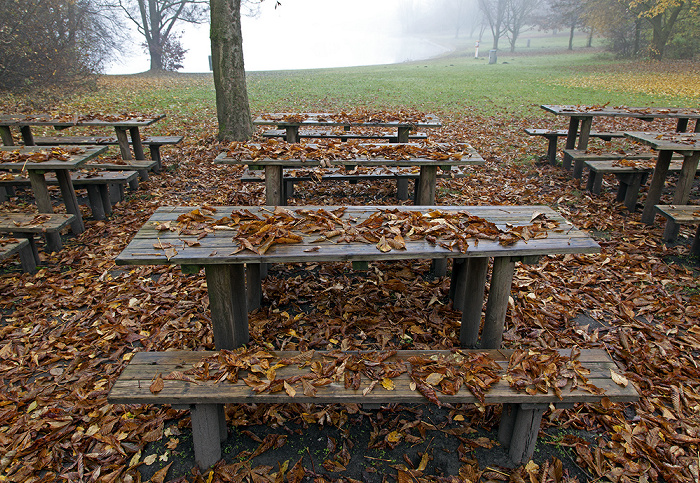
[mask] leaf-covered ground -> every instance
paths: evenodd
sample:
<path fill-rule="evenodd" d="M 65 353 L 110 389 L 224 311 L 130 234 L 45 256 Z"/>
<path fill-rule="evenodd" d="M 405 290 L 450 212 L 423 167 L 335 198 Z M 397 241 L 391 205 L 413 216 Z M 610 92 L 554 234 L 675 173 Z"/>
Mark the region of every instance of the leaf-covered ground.
<path fill-rule="evenodd" d="M 193 468 L 187 412 L 162 407 L 109 405 L 106 401 L 108 390 L 134 351 L 214 348 L 204 274 L 183 275 L 177 267 L 117 267 L 113 261 L 152 212 L 160 205 L 260 205 L 264 200 L 262 183 L 241 184 L 239 168 L 213 165 L 211 160 L 225 148 L 214 141 L 214 113 L 205 111 L 195 119 L 178 119 L 176 99 L 172 111 L 158 134 L 186 134 L 183 146 L 162 149 L 166 170 L 128 194 L 108 221 L 93 221 L 85 210 L 86 231 L 77 237 L 67 234 L 61 253 L 45 254 L 41 270 L 36 275 L 21 274 L 17 259 L 0 263 L 0 481 L 197 481 L 542 481 L 698 481 L 700 430 L 700 381 L 696 360 L 700 351 L 698 261 L 687 256 L 692 229 L 683 227 L 678 245 L 667 247 L 661 241 L 663 220 L 649 228 L 615 199 L 616 180 L 609 178 L 601 196 L 592 196 L 567 173 L 540 161 L 546 141 L 522 135 L 522 127 L 565 127 L 552 117 L 483 117 L 476 113 L 433 112 L 443 119 L 444 127 L 430 132 L 435 140 L 470 142 L 488 162 L 463 179 L 439 181 L 437 203 L 450 205 L 547 204 L 596 238 L 602 248 L 601 254 L 543 257 L 538 264 L 517 266 L 503 342 L 505 347 L 593 347 L 605 349 L 620 365 L 621 372 L 643 395 L 638 405 L 584 405 L 545 413 L 536 461 L 517 469 L 501 465 L 494 434 L 499 408 L 464 406 L 438 412 L 432 407 L 393 407 L 368 412 L 354 406 L 271 405 L 226 408 L 232 436 L 226 444 L 226 460 L 207 473 Z M 344 263 L 274 266 L 263 286 L 264 306 L 250 315 L 251 343 L 276 349 L 315 348 L 369 349 L 392 348 L 457 348 L 460 314 L 448 303 L 449 278 L 430 279 L 428 263 L 371 263 L 368 272 L 356 272 Z M 300 184 L 292 204 L 398 204 L 392 183 Z M 19 192 L 0 210 L 32 212 L 34 208 L 28 193 Z M 673 130 L 673 124 L 656 121 L 652 125 L 628 123 L 629 128 Z M 698 200 L 697 182 L 690 199 Z"/>

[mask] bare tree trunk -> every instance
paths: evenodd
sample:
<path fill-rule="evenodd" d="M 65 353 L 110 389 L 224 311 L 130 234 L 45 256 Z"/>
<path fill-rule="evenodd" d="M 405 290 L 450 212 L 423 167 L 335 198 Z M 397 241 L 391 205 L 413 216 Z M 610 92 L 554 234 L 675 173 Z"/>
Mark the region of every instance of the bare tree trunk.
<path fill-rule="evenodd" d="M 575 30 L 575 24 L 572 23 L 570 30 L 570 35 L 569 39 L 568 50 L 573 50 L 573 41 Z"/>
<path fill-rule="evenodd" d="M 159 11 L 156 4 L 156 0 L 148 0 L 149 6 L 149 19 L 151 23 L 150 30 L 151 34 L 151 38 L 148 43 L 150 58 L 151 59 L 150 68 L 153 71 L 163 71 L 162 52 L 162 40 L 159 25 L 161 20 Z"/>
<path fill-rule="evenodd" d="M 240 9 L 241 0 L 211 0 L 210 6 L 211 12 L 211 32 L 212 64 L 216 95 L 217 114 L 219 127 L 218 136 L 220 140 L 233 141 L 244 141 L 251 137 L 253 130 L 247 93 L 242 44 Z"/>

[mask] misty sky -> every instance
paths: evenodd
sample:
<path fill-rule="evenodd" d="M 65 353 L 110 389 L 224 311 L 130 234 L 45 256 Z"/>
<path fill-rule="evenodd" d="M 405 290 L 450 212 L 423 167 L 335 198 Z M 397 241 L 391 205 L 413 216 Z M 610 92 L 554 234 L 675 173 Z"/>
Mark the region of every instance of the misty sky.
<path fill-rule="evenodd" d="M 267 70 L 313 68 L 391 63 L 432 57 L 446 51 L 445 47 L 417 37 L 401 39 L 400 8 L 406 5 L 406 0 L 281 0 L 281 6 L 275 9 L 273 0 L 268 0 L 260 6 L 260 15 L 254 18 L 242 16 L 244 56 L 246 70 Z M 188 50 L 181 72 L 209 72 L 208 57 L 210 50 L 208 25 L 190 26 L 183 24 L 184 32 L 181 43 Z M 120 63 L 111 65 L 106 71 L 110 74 L 126 74 L 146 71 L 149 67 L 149 59 L 139 46 L 141 39 L 136 38 L 131 47 L 131 55 L 125 56 Z"/>

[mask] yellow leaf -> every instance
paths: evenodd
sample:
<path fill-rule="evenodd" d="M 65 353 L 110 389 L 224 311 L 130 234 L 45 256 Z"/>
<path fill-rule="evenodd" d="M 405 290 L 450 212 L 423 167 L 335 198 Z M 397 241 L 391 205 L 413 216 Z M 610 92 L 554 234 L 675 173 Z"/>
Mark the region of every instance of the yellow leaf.
<path fill-rule="evenodd" d="M 293 398 L 296 394 L 296 390 L 286 381 L 283 382 L 285 390 L 289 396 Z"/>
<path fill-rule="evenodd" d="M 395 443 L 401 441 L 402 437 L 397 431 L 392 431 L 392 432 L 388 434 L 386 438 L 388 442 Z"/>
<path fill-rule="evenodd" d="M 626 387 L 629 383 L 628 379 L 621 375 L 617 373 L 611 369 L 610 371 L 612 380 L 617 384 Z"/>
<path fill-rule="evenodd" d="M 425 452 L 422 457 L 419 465 L 417 469 L 419 471 L 424 471 L 426 468 L 429 461 L 429 456 L 427 452 Z"/>
<path fill-rule="evenodd" d="M 383 387 L 387 390 L 394 390 L 395 388 L 395 386 L 393 382 L 390 378 L 386 378 L 386 377 L 382 379 L 381 383 Z"/>
<path fill-rule="evenodd" d="M 381 252 L 387 252 L 391 251 L 391 247 L 384 236 L 382 236 L 376 246 Z"/>
<path fill-rule="evenodd" d="M 426 379 L 426 383 L 430 385 L 435 386 L 439 384 L 444 378 L 445 376 L 442 374 L 436 373 L 434 372 L 429 375 Z"/>

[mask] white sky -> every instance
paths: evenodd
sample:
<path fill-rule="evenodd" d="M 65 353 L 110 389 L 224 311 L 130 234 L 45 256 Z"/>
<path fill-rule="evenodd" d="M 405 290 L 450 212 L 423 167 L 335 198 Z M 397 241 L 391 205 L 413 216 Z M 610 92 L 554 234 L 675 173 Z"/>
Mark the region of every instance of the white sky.
<path fill-rule="evenodd" d="M 421 59 L 437 55 L 447 50 L 433 43 L 415 38 L 399 39 L 400 28 L 398 14 L 402 0 L 281 0 L 281 6 L 274 9 L 275 0 L 267 0 L 261 5 L 259 17 L 242 17 L 244 58 L 247 71 L 264 70 L 294 69 L 379 64 Z M 209 24 L 194 26 L 181 23 L 185 33 L 181 40 L 187 52 L 181 72 L 209 72 Z M 146 71 L 149 67 L 149 58 L 138 45 L 143 41 L 137 37 L 132 47 L 132 55 L 127 56 L 107 69 L 108 74 L 126 74 Z"/>

